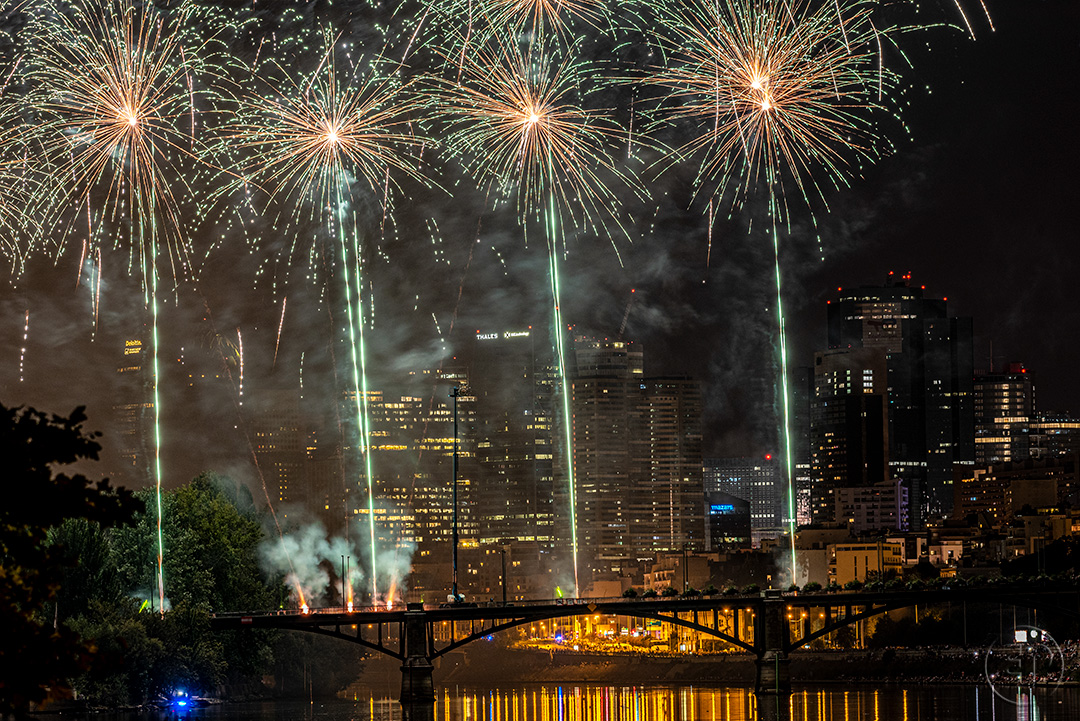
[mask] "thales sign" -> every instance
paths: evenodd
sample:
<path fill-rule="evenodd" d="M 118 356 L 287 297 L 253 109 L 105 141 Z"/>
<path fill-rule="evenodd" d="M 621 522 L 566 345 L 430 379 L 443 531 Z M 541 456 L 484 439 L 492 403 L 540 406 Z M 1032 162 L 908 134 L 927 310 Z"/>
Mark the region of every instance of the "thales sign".
<path fill-rule="evenodd" d="M 476 336 L 477 340 L 492 340 L 500 338 L 507 339 L 524 337 L 528 337 L 530 335 L 530 331 L 507 331 L 500 334 L 498 333 L 477 333 Z"/>

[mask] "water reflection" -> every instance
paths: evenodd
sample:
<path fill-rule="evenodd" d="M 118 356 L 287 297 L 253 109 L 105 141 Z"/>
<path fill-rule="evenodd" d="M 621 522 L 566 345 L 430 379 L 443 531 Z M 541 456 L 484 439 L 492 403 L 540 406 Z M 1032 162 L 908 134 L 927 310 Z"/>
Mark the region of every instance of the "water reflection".
<path fill-rule="evenodd" d="M 841 686 L 797 690 L 787 702 L 786 714 L 776 715 L 762 707 L 750 689 L 665 686 L 599 686 L 566 684 L 485 690 L 473 689 L 440 689 L 434 712 L 435 721 L 760 721 L 785 717 L 793 721 L 1066 721 L 1080 718 L 1080 688 L 1010 689 L 996 696 L 989 688 L 966 685 L 845 689 Z M 166 717 L 171 721 L 406 721 L 399 703 L 380 696 L 360 696 L 350 702 L 250 704 L 229 704 Z"/>
<path fill-rule="evenodd" d="M 938 718 L 959 721 L 1055 721 L 1080 718 L 1080 694 L 1074 689 L 1026 690 L 999 698 L 986 687 L 968 686 L 859 688 L 855 690 L 838 688 L 796 690 L 779 715 L 758 708 L 759 701 L 748 688 L 574 686 L 575 685 L 478 691 L 447 689 L 440 691 L 435 717 L 440 721 L 757 721 L 785 716 L 793 721 L 933 721 Z"/>

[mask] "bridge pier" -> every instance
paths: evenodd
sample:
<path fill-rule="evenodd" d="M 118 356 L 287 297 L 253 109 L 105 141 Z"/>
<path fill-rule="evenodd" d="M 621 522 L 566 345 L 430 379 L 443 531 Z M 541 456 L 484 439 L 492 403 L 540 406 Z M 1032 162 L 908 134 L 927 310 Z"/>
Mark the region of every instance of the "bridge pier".
<path fill-rule="evenodd" d="M 791 677 L 787 648 L 789 644 L 789 628 L 784 599 L 766 599 L 761 609 L 761 617 L 756 619 L 755 644 L 757 648 L 755 693 L 759 718 L 763 721 L 787 721 L 790 717 Z"/>
<path fill-rule="evenodd" d="M 435 696 L 432 676 L 434 667 L 428 655 L 430 643 L 426 618 L 422 604 L 408 604 L 403 625 L 402 640 L 403 662 L 401 666 L 402 678 L 399 701 L 402 707 L 403 717 L 406 721 L 433 721 Z"/>

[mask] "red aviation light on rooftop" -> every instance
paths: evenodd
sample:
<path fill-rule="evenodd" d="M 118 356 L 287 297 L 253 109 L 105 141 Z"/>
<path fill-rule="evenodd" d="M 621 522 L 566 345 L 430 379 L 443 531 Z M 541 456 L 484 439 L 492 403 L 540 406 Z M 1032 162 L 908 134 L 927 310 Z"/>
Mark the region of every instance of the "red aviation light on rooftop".
<path fill-rule="evenodd" d="M 772 460 L 772 454 L 766 454 L 765 457 L 766 460 Z"/>

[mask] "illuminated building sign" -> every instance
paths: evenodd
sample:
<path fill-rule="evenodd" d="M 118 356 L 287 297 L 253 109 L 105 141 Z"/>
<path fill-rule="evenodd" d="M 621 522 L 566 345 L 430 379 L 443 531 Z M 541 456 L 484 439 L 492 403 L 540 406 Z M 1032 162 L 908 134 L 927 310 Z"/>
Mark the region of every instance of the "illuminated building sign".
<path fill-rule="evenodd" d="M 711 507 L 711 514 L 726 515 L 735 513 L 735 509 L 733 504 L 713 504 Z"/>
<path fill-rule="evenodd" d="M 530 331 L 515 331 L 517 332 L 506 331 L 501 334 L 503 339 L 526 337 L 530 336 Z M 476 335 L 477 340 L 489 340 L 498 339 L 500 335 L 499 333 L 478 333 Z"/>

